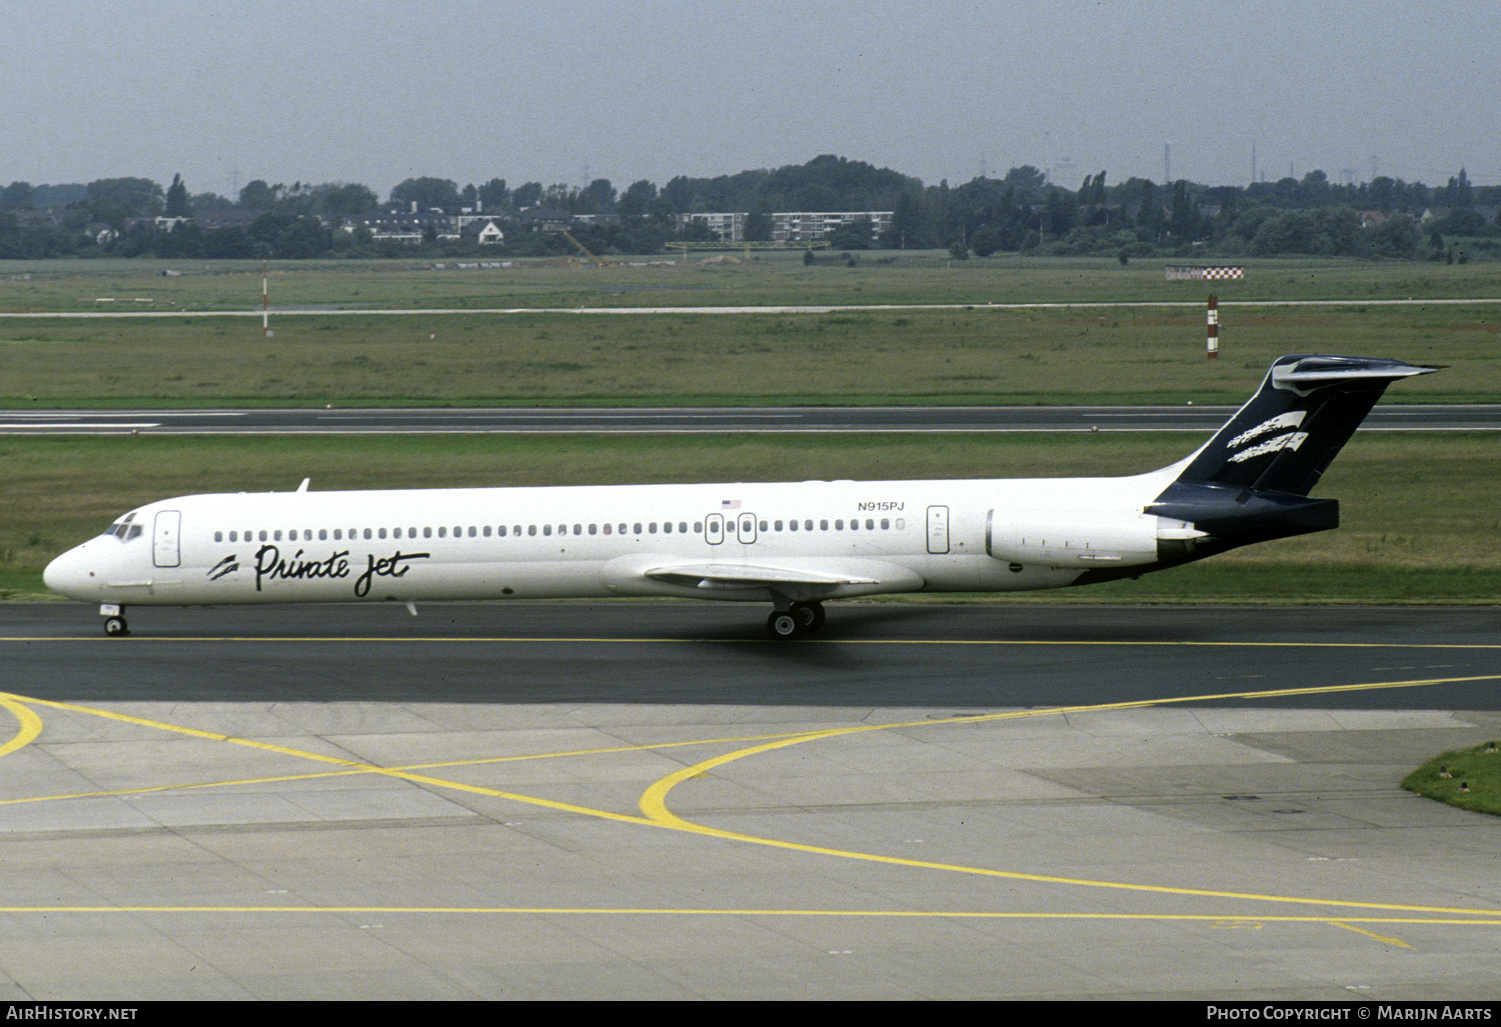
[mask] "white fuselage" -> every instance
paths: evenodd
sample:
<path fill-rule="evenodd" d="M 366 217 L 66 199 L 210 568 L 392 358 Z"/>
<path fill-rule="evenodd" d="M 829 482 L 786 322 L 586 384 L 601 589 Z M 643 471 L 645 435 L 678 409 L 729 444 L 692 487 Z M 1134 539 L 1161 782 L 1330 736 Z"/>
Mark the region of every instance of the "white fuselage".
<path fill-rule="evenodd" d="M 739 600 L 820 599 L 890 592 L 1022 590 L 1067 586 L 1092 569 L 1145 566 L 1158 561 L 1158 539 L 1181 537 L 1184 525 L 1142 512 L 1176 474 L 1176 469 L 1123 478 L 764 483 L 189 495 L 142 506 L 101 535 L 58 557 L 46 570 L 47 585 L 70 598 L 124 606 L 380 600 L 417 601 L 658 595 Z"/>

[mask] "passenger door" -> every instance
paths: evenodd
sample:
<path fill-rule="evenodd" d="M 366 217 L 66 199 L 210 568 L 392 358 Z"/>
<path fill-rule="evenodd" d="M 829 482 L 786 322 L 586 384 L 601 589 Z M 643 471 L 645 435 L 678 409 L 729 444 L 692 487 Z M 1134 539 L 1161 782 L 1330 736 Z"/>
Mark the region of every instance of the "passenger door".
<path fill-rule="evenodd" d="M 154 521 L 153 536 L 153 562 L 156 567 L 180 567 L 180 511 L 166 510 L 156 512 Z"/>
<path fill-rule="evenodd" d="M 929 506 L 927 510 L 927 548 L 929 553 L 937 555 L 947 554 L 950 548 L 949 533 L 949 508 L 945 506 Z"/>

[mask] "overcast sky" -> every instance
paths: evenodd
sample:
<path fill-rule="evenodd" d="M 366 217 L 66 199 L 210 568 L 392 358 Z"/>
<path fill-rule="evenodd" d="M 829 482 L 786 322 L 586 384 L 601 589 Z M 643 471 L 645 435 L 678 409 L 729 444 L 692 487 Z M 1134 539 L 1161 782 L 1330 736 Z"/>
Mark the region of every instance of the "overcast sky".
<path fill-rule="evenodd" d="M 1335 181 L 1385 175 L 1440 186 L 1463 165 L 1475 184 L 1501 184 L 1501 19 L 1488 4 L 1316 0 L 1047 2 L 1013 0 L 507 0 L 8 0 L 0 49 L 1 184 L 83 182 L 102 177 L 141 176 L 166 184 L 179 171 L 191 191 L 226 194 L 248 182 L 361 182 L 383 196 L 406 177 L 428 175 L 476 185 L 493 178 L 579 185 L 602 176 L 617 186 L 802 163 L 825 152 L 952 184 L 1031 163 L 1071 188 L 1102 168 L 1111 184 L 1135 175 L 1163 181 L 1166 145 L 1173 179 L 1244 186 L 1251 178 L 1253 144 L 1260 176 L 1272 180 L 1321 168 Z"/>

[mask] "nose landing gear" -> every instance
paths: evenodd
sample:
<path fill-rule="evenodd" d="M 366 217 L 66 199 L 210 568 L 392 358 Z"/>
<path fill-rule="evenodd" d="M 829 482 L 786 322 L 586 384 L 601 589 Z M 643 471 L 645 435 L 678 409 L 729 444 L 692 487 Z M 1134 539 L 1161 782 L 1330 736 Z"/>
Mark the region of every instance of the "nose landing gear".
<path fill-rule="evenodd" d="M 106 618 L 103 623 L 105 634 L 114 637 L 125 636 L 129 634 L 128 625 L 123 615 L 123 606 L 111 604 L 105 604 L 100 606 L 100 614 Z"/>

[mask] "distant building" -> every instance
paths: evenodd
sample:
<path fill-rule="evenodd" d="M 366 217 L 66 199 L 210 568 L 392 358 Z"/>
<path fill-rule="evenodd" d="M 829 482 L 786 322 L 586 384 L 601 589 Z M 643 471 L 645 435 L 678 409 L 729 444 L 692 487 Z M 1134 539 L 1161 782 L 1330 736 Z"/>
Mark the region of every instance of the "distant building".
<path fill-rule="evenodd" d="M 1434 221 L 1444 220 L 1455 214 L 1471 214 L 1477 217 L 1482 224 L 1492 224 L 1496 222 L 1497 216 L 1501 211 L 1497 206 L 1477 205 L 1471 205 L 1464 207 L 1453 207 L 1437 206 L 1426 208 L 1418 219 L 1421 224 L 1427 224 Z"/>
<path fill-rule="evenodd" d="M 731 242 L 744 242 L 747 213 L 737 212 L 735 213 L 703 213 L 683 214 L 677 215 L 678 229 L 680 233 L 697 224 L 702 225 L 722 241 Z"/>
<path fill-rule="evenodd" d="M 390 214 L 377 214 L 347 221 L 343 226 L 346 231 L 352 232 L 362 228 L 369 232 L 371 239 L 376 240 L 418 244 L 422 243 L 424 223 L 416 217 Z"/>
<path fill-rule="evenodd" d="M 892 211 L 869 211 L 865 212 L 789 212 L 772 214 L 773 228 L 772 239 L 778 242 L 808 242 L 819 241 L 843 225 L 869 220 L 871 227 L 871 241 L 876 241 L 882 233 L 890 229 L 893 215 Z"/>
<path fill-rule="evenodd" d="M 368 231 L 373 240 L 420 244 L 429 235 L 437 239 L 454 240 L 460 238 L 460 232 L 453 217 L 438 209 L 426 211 L 401 209 L 398 205 L 374 213 L 346 220 L 341 227 L 346 231 L 352 232 L 362 228 Z"/>
<path fill-rule="evenodd" d="M 235 228 L 246 229 L 265 211 L 247 210 L 235 208 L 204 211 L 195 213 L 190 220 L 205 232 Z"/>
<path fill-rule="evenodd" d="M 891 227 L 893 211 L 865 211 L 861 212 L 775 212 L 771 214 L 773 241 L 791 243 L 820 241 L 840 227 L 848 224 L 870 221 L 872 243 Z M 744 242 L 748 212 L 713 212 L 677 215 L 680 232 L 695 224 L 701 224 L 725 242 Z"/>
<path fill-rule="evenodd" d="M 523 209 L 510 220 L 519 230 L 537 232 L 558 233 L 568 229 L 575 223 L 574 215 L 566 211 L 540 206 L 534 206 Z"/>
<path fill-rule="evenodd" d="M 772 213 L 772 242 L 817 242 L 837 228 L 859 221 L 871 221 L 871 243 L 880 238 L 882 233 L 892 226 L 892 212 L 888 210 L 841 210 L 841 212 L 819 213 Z"/>
<path fill-rule="evenodd" d="M 481 245 L 496 245 L 504 242 L 504 232 L 500 226 L 498 217 L 492 216 L 480 218 L 461 218 L 460 236 L 464 241 Z"/>

